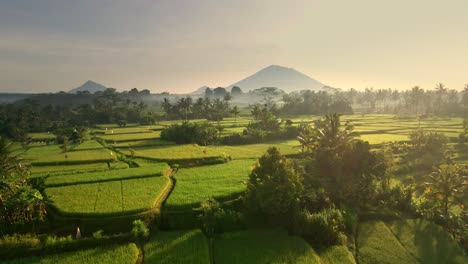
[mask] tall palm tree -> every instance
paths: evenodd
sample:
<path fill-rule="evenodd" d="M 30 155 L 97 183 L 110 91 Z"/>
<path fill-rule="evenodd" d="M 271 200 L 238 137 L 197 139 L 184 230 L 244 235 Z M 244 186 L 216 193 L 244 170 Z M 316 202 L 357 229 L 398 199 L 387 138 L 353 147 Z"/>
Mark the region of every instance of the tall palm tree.
<path fill-rule="evenodd" d="M 463 169 L 456 165 L 446 165 L 438 168 L 437 170 L 426 176 L 429 181 L 424 182 L 425 190 L 425 195 L 436 203 L 441 202 L 440 206 L 445 219 L 448 219 L 449 215 L 449 209 L 451 205 L 457 202 L 463 205 L 463 200 L 459 198 L 462 196 L 468 185 L 468 177 L 464 173 Z"/>
<path fill-rule="evenodd" d="M 440 83 L 438 84 L 437 84 L 435 88 L 435 92 L 437 96 L 437 106 L 438 114 L 441 114 L 442 112 L 442 107 L 444 99 L 445 96 L 448 90 L 448 89 L 444 84 Z"/>
<path fill-rule="evenodd" d="M 240 112 L 237 105 L 233 107 L 231 111 L 232 114 L 234 114 L 235 120 L 235 125 L 237 128 L 237 117 L 240 113 Z"/>

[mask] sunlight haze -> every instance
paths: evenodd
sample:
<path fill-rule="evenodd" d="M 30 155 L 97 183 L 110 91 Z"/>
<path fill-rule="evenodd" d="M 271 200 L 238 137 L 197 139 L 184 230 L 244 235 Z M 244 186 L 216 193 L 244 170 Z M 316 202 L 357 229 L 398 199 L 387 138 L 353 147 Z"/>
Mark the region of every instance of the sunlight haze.
<path fill-rule="evenodd" d="M 352 1 L 165 1 L 123 1 L 117 0 L 93 1 L 14 1 L 0 0 L 0 92 L 46 92 L 67 91 L 91 80 L 119 90 L 127 90 L 135 87 L 156 92 L 168 91 L 174 93 L 190 92 L 204 85 L 212 87 L 230 85 L 272 64 L 293 68 L 325 84 L 344 89 L 353 88 L 361 90 L 367 87 L 405 89 L 418 85 L 425 89 L 432 89 L 439 81 L 452 89 L 461 90 L 468 81 L 468 1 L 460 0 L 437 1 L 433 0 L 393 1 L 360 0 Z"/>

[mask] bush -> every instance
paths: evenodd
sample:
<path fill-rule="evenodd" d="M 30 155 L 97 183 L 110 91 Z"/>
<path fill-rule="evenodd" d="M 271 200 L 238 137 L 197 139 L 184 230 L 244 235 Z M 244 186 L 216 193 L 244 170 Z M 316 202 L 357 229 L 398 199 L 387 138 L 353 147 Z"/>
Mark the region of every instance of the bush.
<path fill-rule="evenodd" d="M 149 236 L 149 230 L 145 223 L 141 220 L 134 220 L 133 223 L 133 227 L 131 231 L 131 233 L 133 236 L 137 241 L 141 241 Z"/>
<path fill-rule="evenodd" d="M 346 228 L 345 219 L 342 212 L 338 209 L 332 208 L 327 208 L 314 214 L 307 211 L 303 211 L 297 218 L 295 224 L 294 231 L 313 243 L 319 245 L 327 244 L 328 245 L 346 244 L 346 237 L 345 232 Z"/>
<path fill-rule="evenodd" d="M 184 144 L 195 143 L 201 145 L 207 145 L 215 143 L 217 141 L 219 132 L 216 127 L 206 122 L 204 123 L 193 123 L 185 122 L 181 124 L 174 124 L 165 129 L 161 133 L 161 139 L 175 142 L 178 144 Z"/>
<path fill-rule="evenodd" d="M 215 200 L 215 199 L 211 197 L 204 201 L 201 205 L 201 212 L 198 216 L 201 222 L 203 230 L 208 237 L 212 237 L 213 235 L 228 231 L 232 231 L 239 228 L 241 225 L 242 219 L 241 214 L 235 211 L 223 208 L 220 203 Z"/>
<path fill-rule="evenodd" d="M 273 147 L 267 150 L 267 153 L 262 156 L 257 164 L 250 174 L 244 199 L 246 206 L 252 214 L 257 214 L 266 217 L 267 219 L 282 225 L 289 225 L 290 219 L 290 215 L 299 207 L 299 203 L 303 190 L 302 178 L 295 163 L 291 160 L 281 155 L 277 148 Z"/>
<path fill-rule="evenodd" d="M 40 239 L 36 236 L 31 234 L 15 234 L 13 235 L 5 235 L 0 241 L 0 248 L 8 248 L 13 250 L 15 248 L 33 248 L 40 247 L 41 243 Z"/>

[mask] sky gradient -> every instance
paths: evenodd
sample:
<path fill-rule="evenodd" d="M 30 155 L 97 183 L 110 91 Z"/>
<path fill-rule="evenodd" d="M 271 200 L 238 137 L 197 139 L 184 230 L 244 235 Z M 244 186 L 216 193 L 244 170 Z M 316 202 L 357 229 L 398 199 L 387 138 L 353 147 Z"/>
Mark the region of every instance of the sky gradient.
<path fill-rule="evenodd" d="M 134 87 L 158 92 L 167 91 L 175 93 L 189 92 L 205 85 L 212 87 L 230 85 L 265 67 L 274 64 L 294 68 L 332 87 L 363 89 L 367 87 L 405 89 L 417 85 L 430 90 L 440 81 L 450 88 L 461 90 L 468 81 L 468 0 L 392 0 L 353 0 L 263 1 L 187 0 L 149 1 L 91 0 L 69 1 L 57 0 L 25 1 L 0 0 L 0 92 L 52 92 L 73 89 L 89 79 L 123 91 Z"/>

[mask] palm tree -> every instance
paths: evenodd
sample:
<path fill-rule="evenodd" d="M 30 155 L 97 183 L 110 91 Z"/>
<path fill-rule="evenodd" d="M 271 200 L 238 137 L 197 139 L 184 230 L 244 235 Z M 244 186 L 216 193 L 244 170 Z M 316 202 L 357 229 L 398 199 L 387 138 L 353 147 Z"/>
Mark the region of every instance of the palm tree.
<path fill-rule="evenodd" d="M 232 110 L 231 111 L 232 114 L 234 114 L 235 120 L 235 125 L 237 128 L 237 116 L 238 116 L 240 112 L 238 108 L 238 106 L 234 106 Z"/>
<path fill-rule="evenodd" d="M 340 115 L 336 113 L 331 114 L 327 114 L 323 120 L 319 120 L 315 122 L 314 126 L 307 126 L 299 133 L 298 139 L 302 146 L 308 150 L 313 151 L 319 149 L 326 149 L 334 151 L 338 153 L 345 148 L 348 144 L 352 142 L 357 135 L 353 130 L 353 127 L 347 122 L 343 129 L 340 120 Z"/>
<path fill-rule="evenodd" d="M 192 106 L 192 99 L 191 97 L 187 97 L 185 98 L 181 98 L 177 104 L 178 109 L 183 113 L 186 123 L 188 119 L 188 114 L 192 113 L 191 112 Z"/>
<path fill-rule="evenodd" d="M 459 198 L 462 196 L 468 185 L 468 179 L 463 170 L 458 165 L 446 165 L 438 168 L 437 170 L 426 176 L 428 181 L 424 183 L 425 189 L 425 195 L 436 203 L 441 202 L 440 206 L 445 219 L 448 220 L 450 206 L 456 202 L 463 205 L 463 200 Z"/>
<path fill-rule="evenodd" d="M 441 114 L 442 112 L 442 108 L 444 97 L 448 90 L 448 89 L 444 84 L 440 83 L 438 84 L 437 84 L 435 88 L 435 92 L 437 96 L 437 106 L 438 114 Z"/>

